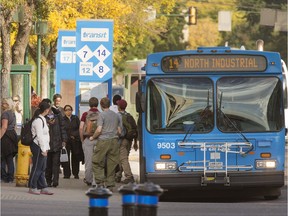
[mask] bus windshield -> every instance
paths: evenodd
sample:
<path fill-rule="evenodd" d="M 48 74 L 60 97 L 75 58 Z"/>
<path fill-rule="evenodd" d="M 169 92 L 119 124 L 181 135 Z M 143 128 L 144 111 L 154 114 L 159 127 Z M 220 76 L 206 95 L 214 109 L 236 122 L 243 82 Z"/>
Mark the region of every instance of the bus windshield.
<path fill-rule="evenodd" d="M 217 106 L 218 110 L 217 115 L 217 124 L 219 129 L 224 132 L 238 132 L 236 131 L 252 132 L 279 131 L 283 126 L 283 114 L 282 93 L 281 81 L 275 77 L 251 77 L 247 78 L 239 77 L 225 77 L 218 80 L 217 85 Z"/>
<path fill-rule="evenodd" d="M 147 95 L 147 129 L 153 133 L 186 133 L 185 128 L 185 123 L 189 122 L 194 124 L 193 133 L 208 133 L 215 127 L 214 114 L 213 81 L 207 77 L 170 77 L 168 78 L 153 78 L 148 82 Z M 223 132 L 250 132 L 279 131 L 283 126 L 283 117 L 282 90 L 281 81 L 276 77 L 225 77 L 219 79 L 216 84 L 217 98 L 217 105 L 216 120 L 218 129 Z"/>
<path fill-rule="evenodd" d="M 195 131 L 207 132 L 212 130 L 214 126 L 213 113 L 213 84 L 212 80 L 206 77 L 186 77 L 178 78 L 172 77 L 174 78 L 154 78 L 149 81 L 148 88 L 148 92 L 147 127 L 149 131 L 158 133 L 159 132 L 168 132 L 183 133 L 184 129 L 183 122 L 193 122 L 197 123 L 197 127 Z"/>

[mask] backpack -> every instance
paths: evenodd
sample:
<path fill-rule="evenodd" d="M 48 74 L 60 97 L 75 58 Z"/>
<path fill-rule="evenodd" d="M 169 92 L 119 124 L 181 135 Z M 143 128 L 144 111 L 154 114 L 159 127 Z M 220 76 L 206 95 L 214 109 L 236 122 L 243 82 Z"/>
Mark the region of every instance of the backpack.
<path fill-rule="evenodd" d="M 36 137 L 37 135 L 34 137 L 33 137 L 31 129 L 32 125 L 32 122 L 37 118 L 40 118 L 42 120 L 43 124 L 43 129 L 44 127 L 44 122 L 41 117 L 38 117 L 34 118 L 33 118 L 28 121 L 28 119 L 27 118 L 26 123 L 23 124 L 21 128 L 21 135 L 20 133 L 21 140 L 21 144 L 25 145 L 26 146 L 30 146 Z"/>
<path fill-rule="evenodd" d="M 99 112 L 96 112 L 88 111 L 88 114 L 87 114 L 85 123 L 84 128 L 84 136 L 92 136 L 96 130 L 97 128 L 97 121 L 99 116 Z"/>
<path fill-rule="evenodd" d="M 121 113 L 122 117 L 122 122 L 124 129 L 125 133 L 124 138 L 125 138 L 131 141 L 134 139 L 137 139 L 138 135 L 137 126 L 135 121 L 132 115 L 126 112 L 125 113 Z"/>

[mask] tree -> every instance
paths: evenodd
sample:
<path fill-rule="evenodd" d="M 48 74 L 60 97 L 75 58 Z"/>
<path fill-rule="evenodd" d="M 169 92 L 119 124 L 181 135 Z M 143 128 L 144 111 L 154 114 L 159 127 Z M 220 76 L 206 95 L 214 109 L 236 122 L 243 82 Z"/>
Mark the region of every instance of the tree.
<path fill-rule="evenodd" d="M 166 27 L 167 30 L 158 35 L 154 41 L 155 46 L 154 48 L 154 52 L 169 51 L 182 50 L 186 49 L 187 43 L 188 42 L 183 42 L 184 37 L 183 32 L 184 26 L 186 23 L 185 18 L 184 18 L 186 14 L 182 12 L 183 8 L 185 8 L 185 4 L 177 2 L 173 9 L 172 14 L 172 16 L 168 16 Z"/>
<path fill-rule="evenodd" d="M 202 46 L 217 46 L 219 43 L 221 39 L 220 34 L 218 30 L 218 26 L 211 19 L 207 17 L 207 18 L 200 19 L 197 21 L 197 25 L 193 26 L 190 26 L 189 33 L 189 44 L 188 48 L 191 49 L 197 49 L 197 47 Z"/>
<path fill-rule="evenodd" d="M 48 20 L 49 24 L 49 34 L 42 37 L 43 41 L 41 51 L 42 58 L 41 65 L 41 97 L 47 97 L 47 72 L 49 68 L 55 67 L 54 62 L 57 42 L 58 29 L 75 29 L 76 20 L 85 18 L 110 19 L 114 19 L 114 42 L 115 46 L 114 53 L 114 65 L 117 67 L 126 61 L 127 55 L 123 55 L 123 51 L 128 44 L 134 47 L 139 43 L 143 42 L 147 35 L 152 34 L 159 33 L 164 30 L 167 19 L 159 19 L 153 22 L 146 22 L 147 18 L 147 14 L 145 11 L 149 5 L 159 11 L 161 7 L 164 12 L 169 13 L 173 8 L 175 4 L 175 0 L 162 0 L 157 2 L 150 0 L 119 0 L 121 1 L 111 0 L 98 1 L 92 0 L 76 0 L 72 1 L 68 0 L 59 1 L 55 0 L 41 0 L 37 1 L 29 0 L 2 0 L 0 4 L 1 15 L 0 18 L 1 25 L 2 55 L 1 59 L 3 63 L 1 74 L 2 83 L 1 88 L 2 92 L 2 96 L 8 96 L 10 92 L 8 92 L 8 86 L 10 78 L 11 63 L 23 64 L 24 60 L 25 52 L 29 38 L 28 50 L 31 57 L 36 63 L 36 48 L 37 40 L 36 36 L 30 35 L 32 27 L 33 21 L 38 20 Z M 24 21 L 18 24 L 11 26 L 12 16 L 17 8 L 17 5 L 23 5 L 25 12 Z M 23 92 L 21 88 L 22 84 L 22 77 L 17 76 L 13 76 L 12 87 L 13 94 L 19 94 Z M 12 42 L 15 42 L 12 47 L 12 55 L 11 52 L 11 38 L 13 38 Z"/>
<path fill-rule="evenodd" d="M 170 9 L 166 7 L 153 7 L 156 11 L 156 15 L 155 19 L 148 20 L 141 25 L 139 32 L 139 37 L 135 38 L 138 40 L 133 43 L 129 43 L 124 46 L 119 48 L 121 53 L 123 57 L 121 62 L 117 66 L 117 71 L 125 71 L 125 61 L 128 60 L 138 59 L 142 59 L 146 58 L 149 53 L 156 52 L 172 50 L 180 50 L 185 49 L 187 44 L 183 41 L 183 33 L 182 31 L 185 24 L 184 14 L 182 12 L 183 8 L 185 8 L 185 4 L 177 1 L 174 6 L 170 5 Z M 130 22 L 134 22 L 135 19 L 129 18 Z M 145 18 L 148 14 L 143 14 L 145 21 Z M 130 32 L 131 28 L 127 31 Z M 133 25 L 133 23 L 130 24 Z"/>
<path fill-rule="evenodd" d="M 0 5 L 0 30 L 2 45 L 2 56 L 1 61 L 2 59 L 1 78 L 1 88 L 2 98 L 5 98 L 10 96 L 9 87 L 10 74 L 12 61 L 11 52 L 11 48 L 10 43 L 11 45 L 10 35 L 12 18 L 17 9 L 17 4 L 21 2 L 18 1 L 12 2 L 8 0 L 2 0 L 1 4 Z"/>
<path fill-rule="evenodd" d="M 52 62 L 54 58 L 56 50 L 56 44 L 58 33 L 58 29 L 75 29 L 77 19 L 87 19 L 91 18 L 96 19 L 114 19 L 114 65 L 117 68 L 126 61 L 126 54 L 123 55 L 123 48 L 129 45 L 135 46 L 137 43 L 141 43 L 147 34 L 151 34 L 150 31 L 157 32 L 157 29 L 162 29 L 165 24 L 162 19 L 152 23 L 145 22 L 147 15 L 145 10 L 149 5 L 153 5 L 154 8 L 165 8 L 164 11 L 170 12 L 175 4 L 174 0 L 163 0 L 155 2 L 149 0 L 143 1 L 139 0 L 119 1 L 113 0 L 97 1 L 95 4 L 95 0 L 73 0 L 75 1 L 65 0 L 61 1 L 55 0 L 47 0 L 41 3 L 41 8 L 39 9 L 40 5 L 36 5 L 37 12 L 42 19 L 43 14 L 46 14 L 50 27 L 49 34 L 43 37 L 42 58 L 41 66 L 42 77 L 41 82 L 42 89 L 41 94 L 42 98 L 47 96 L 43 87 L 47 85 L 47 72 L 48 68 L 53 67 Z M 36 39 L 34 37 L 29 44 L 29 52 L 35 60 Z M 47 50 L 46 55 L 44 52 L 45 48 Z"/>
<path fill-rule="evenodd" d="M 237 9 L 242 12 L 243 16 L 241 17 L 242 21 L 237 23 L 239 25 L 233 25 L 232 33 L 228 34 L 226 33 L 222 33 L 223 42 L 229 40 L 233 44 L 241 45 L 245 45 L 246 49 L 256 49 L 256 45 L 255 42 L 259 39 L 264 40 L 265 44 L 264 49 L 268 51 L 276 51 L 280 53 L 283 59 L 287 61 L 287 32 L 274 31 L 274 27 L 268 26 L 262 26 L 259 24 L 260 20 L 260 8 L 269 8 L 274 9 L 283 10 L 287 11 L 287 4 L 286 0 L 239 0 L 237 3 Z M 249 34 L 246 33 L 249 32 Z"/>
<path fill-rule="evenodd" d="M 7 97 L 11 96 L 11 92 L 14 96 L 15 94 L 22 95 L 23 89 L 23 76 L 19 75 L 15 75 L 11 77 L 11 86 L 12 92 L 9 91 L 9 84 L 10 78 L 11 64 L 23 64 L 24 62 L 25 51 L 27 46 L 31 28 L 32 27 L 33 5 L 34 1 L 30 0 L 25 1 L 23 0 L 10 1 L 8 0 L 2 0 L 0 6 L 1 38 L 3 46 L 2 47 L 2 59 L 1 82 L 1 87 L 2 97 Z M 24 20 L 17 23 L 13 23 L 13 15 L 20 12 L 19 11 L 22 5 L 25 11 L 24 16 Z M 15 39 L 11 41 L 11 35 L 13 29 L 14 31 Z M 15 42 L 13 45 L 11 51 L 11 43 Z"/>
<path fill-rule="evenodd" d="M 31 29 L 33 25 L 32 19 L 33 21 L 34 5 L 34 1 L 32 0 L 27 0 L 22 3 L 23 10 L 26 12 L 24 14 L 24 18 L 23 22 L 19 22 L 18 25 L 18 29 L 15 41 L 12 47 L 12 64 L 16 64 L 23 65 L 26 51 L 26 48 L 28 44 L 31 30 Z M 18 95 L 22 96 L 23 90 L 23 76 L 21 75 L 13 75 L 15 76 L 11 76 L 12 91 L 12 95 Z"/>
<path fill-rule="evenodd" d="M 213 1 L 198 1 L 188 2 L 187 7 L 193 6 L 197 8 L 197 25 L 193 25 L 189 26 L 189 42 L 188 49 L 195 49 L 200 46 L 216 46 L 220 45 L 223 46 L 224 44 L 222 40 L 222 35 L 218 30 L 218 12 L 222 10 L 228 10 L 233 11 L 233 18 L 240 14 L 235 14 L 234 9 L 236 4 L 234 0 L 217 0 Z"/>

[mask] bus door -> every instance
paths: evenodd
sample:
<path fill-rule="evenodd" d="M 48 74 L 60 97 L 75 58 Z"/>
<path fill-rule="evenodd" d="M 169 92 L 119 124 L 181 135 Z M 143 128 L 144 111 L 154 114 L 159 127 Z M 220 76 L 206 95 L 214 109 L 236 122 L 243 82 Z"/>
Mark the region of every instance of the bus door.
<path fill-rule="evenodd" d="M 288 141 L 288 137 L 287 133 L 288 127 L 288 72 L 287 67 L 284 61 L 282 60 L 281 59 L 282 64 L 282 68 L 283 78 L 284 79 L 283 82 L 283 89 L 284 99 L 285 119 L 286 135 L 286 144 Z"/>

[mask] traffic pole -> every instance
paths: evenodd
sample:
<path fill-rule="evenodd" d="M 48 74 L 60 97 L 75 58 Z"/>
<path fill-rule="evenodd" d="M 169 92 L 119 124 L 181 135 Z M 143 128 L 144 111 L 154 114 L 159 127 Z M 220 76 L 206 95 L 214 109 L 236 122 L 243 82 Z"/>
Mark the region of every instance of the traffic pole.
<path fill-rule="evenodd" d="M 159 196 L 163 193 L 163 189 L 158 185 L 153 184 L 152 182 L 142 184 L 138 185 L 135 189 L 137 196 L 137 211 L 136 215 L 139 216 L 157 216 L 157 211 Z"/>
<path fill-rule="evenodd" d="M 98 187 L 94 188 L 90 188 L 86 193 L 86 194 L 89 198 L 89 216 L 108 216 L 108 203 L 109 205 L 108 199 L 112 194 L 112 192 L 110 190 L 103 187 Z"/>
<path fill-rule="evenodd" d="M 124 185 L 119 188 L 119 193 L 122 194 L 122 216 L 136 216 L 136 191 L 135 193 L 136 184 L 134 183 L 129 183 L 126 185 Z"/>

